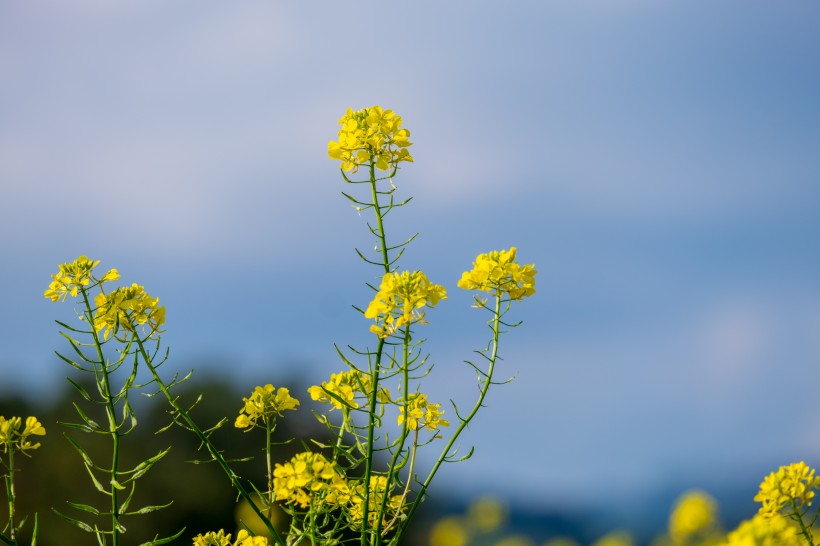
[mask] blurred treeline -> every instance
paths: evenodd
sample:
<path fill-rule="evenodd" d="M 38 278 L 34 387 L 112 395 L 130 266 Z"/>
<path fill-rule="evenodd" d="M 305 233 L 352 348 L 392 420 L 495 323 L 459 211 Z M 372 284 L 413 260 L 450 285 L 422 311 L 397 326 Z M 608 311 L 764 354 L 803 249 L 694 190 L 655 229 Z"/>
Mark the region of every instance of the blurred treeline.
<path fill-rule="evenodd" d="M 162 396 L 147 397 L 134 393 L 130 397 L 139 425 L 122 439 L 119 469 L 129 469 L 170 446 L 171 451 L 138 481 L 130 509 L 173 502 L 168 508 L 125 518 L 122 522 L 127 530 L 121 542 L 124 546 L 140 544 L 158 537 L 171 536 L 184 527 L 185 532 L 174 544 L 191 544 L 193 536 L 213 530 L 236 531 L 237 496 L 224 472 L 213 463 L 194 464 L 190 461 L 205 461 L 209 458 L 194 434 L 175 425 L 162 432 L 156 433 L 172 422 L 168 404 Z M 66 501 L 87 504 L 103 510 L 110 509 L 110 499 L 95 489 L 78 453 L 63 435 L 70 434 L 89 454 L 97 464 L 109 466 L 111 461 L 111 438 L 66 427 L 62 423 L 80 422 L 73 404 L 77 404 L 93 419 L 106 419 L 100 408 L 93 408 L 67 382 L 55 397 L 35 403 L 13 393 L 0 397 L 0 414 L 6 417 L 35 415 L 48 430 L 31 459 L 19 455 L 15 465 L 20 472 L 16 475 L 18 516 L 38 514 L 40 531 L 38 544 L 44 546 L 96 544 L 94 536 L 65 521 L 54 511 L 110 529 L 110 518 L 94 520 L 94 516 L 69 506 Z M 265 492 L 264 431 L 244 432 L 234 427 L 234 421 L 243 403 L 241 398 L 251 395 L 254 385 L 241 389 L 226 378 L 195 375 L 175 389 L 177 395 L 190 405 L 203 396 L 191 414 L 204 429 L 228 418 L 212 437 L 227 459 L 235 459 L 234 471 Z M 328 432 L 312 415 L 305 386 L 293 381 L 275 384 L 287 387 L 302 401 L 301 411 L 293 412 L 278 422 L 273 440 L 280 443 L 274 458 L 275 462 L 284 462 L 313 439 L 327 439 Z M 0 511 L 0 522 L 8 521 L 5 505 Z M 89 393 L 95 392 L 96 385 L 85 382 L 84 386 Z"/>

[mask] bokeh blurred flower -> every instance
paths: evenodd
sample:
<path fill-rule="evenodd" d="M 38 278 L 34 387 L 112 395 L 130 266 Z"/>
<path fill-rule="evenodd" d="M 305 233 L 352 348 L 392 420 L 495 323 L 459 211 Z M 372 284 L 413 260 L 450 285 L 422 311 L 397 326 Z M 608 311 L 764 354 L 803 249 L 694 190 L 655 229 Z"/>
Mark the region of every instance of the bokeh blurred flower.
<path fill-rule="evenodd" d="M 688 541 L 691 537 L 708 535 L 713 532 L 717 524 L 717 503 L 712 497 L 702 491 L 691 491 L 682 496 L 677 502 L 670 516 L 669 523 L 669 536 L 675 543 L 682 543 Z"/>
<path fill-rule="evenodd" d="M 723 546 L 799 546 L 804 544 L 804 540 L 795 524 L 786 518 L 777 514 L 765 515 L 759 513 L 750 520 L 742 522 L 737 529 L 729 533 Z"/>
<path fill-rule="evenodd" d="M 301 402 L 291 396 L 287 388 L 280 387 L 277 391 L 271 383 L 264 386 L 256 386 L 250 397 L 243 397 L 244 407 L 240 409 L 240 413 L 235 422 L 235 427 L 248 430 L 254 428 L 260 420 L 265 425 L 273 422 L 277 416 L 281 417 L 286 410 L 295 410 Z"/>
<path fill-rule="evenodd" d="M 465 546 L 468 544 L 469 536 L 466 526 L 460 518 L 453 516 L 448 516 L 436 522 L 430 530 L 429 541 L 429 546 Z"/>
<path fill-rule="evenodd" d="M 413 162 L 413 158 L 406 149 L 413 144 L 409 141 L 410 131 L 401 127 L 403 119 L 391 110 L 383 110 L 379 105 L 371 107 L 356 111 L 349 109 L 339 122 L 342 127 L 338 134 L 338 140 L 328 142 L 328 154 L 331 159 L 342 161 L 342 170 L 356 172 L 360 166 L 374 163 L 375 167 L 381 170 L 395 169 L 400 161 Z"/>

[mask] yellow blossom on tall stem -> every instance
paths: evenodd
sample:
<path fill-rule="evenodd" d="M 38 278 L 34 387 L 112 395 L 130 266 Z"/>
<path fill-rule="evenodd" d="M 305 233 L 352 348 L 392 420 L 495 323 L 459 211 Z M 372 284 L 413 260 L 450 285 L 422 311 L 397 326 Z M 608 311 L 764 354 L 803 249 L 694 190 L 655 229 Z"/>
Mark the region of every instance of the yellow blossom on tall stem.
<path fill-rule="evenodd" d="M 235 427 L 250 430 L 257 426 L 257 421 L 261 420 L 265 425 L 269 424 L 278 416 L 282 416 L 285 410 L 294 410 L 300 405 L 299 401 L 291 396 L 287 388 L 280 387 L 277 391 L 271 383 L 264 386 L 256 386 L 250 397 L 243 397 L 244 407 L 240 409 L 240 413 L 235 422 Z"/>
<path fill-rule="evenodd" d="M 759 511 L 763 515 L 780 513 L 784 509 L 789 510 L 810 507 L 815 494 L 815 489 L 820 488 L 820 477 L 815 476 L 815 470 L 807 466 L 803 461 L 786 466 L 781 466 L 779 470 L 768 475 L 761 484 L 759 492 L 753 499 L 762 504 Z"/>
<path fill-rule="evenodd" d="M 384 275 L 378 291 L 364 313 L 364 317 L 376 319 L 377 324 L 371 326 L 371 331 L 382 338 L 388 337 L 407 325 L 414 323 L 424 324 L 425 312 L 421 309 L 426 307 L 433 308 L 441 301 L 447 298 L 444 286 L 433 284 L 422 271 L 404 272 L 395 272 Z"/>
<path fill-rule="evenodd" d="M 303 452 L 295 456 L 288 462 L 284 464 L 276 464 L 273 474 L 273 480 L 272 487 L 275 494 L 275 499 L 286 504 L 295 504 L 303 508 L 310 506 L 317 507 L 321 505 L 337 506 L 345 504 L 349 496 L 347 482 L 331 462 L 319 453 Z"/>
<path fill-rule="evenodd" d="M 101 261 L 89 260 L 86 255 L 81 255 L 72 262 L 60 264 L 58 268 L 58 273 L 52 276 L 52 282 L 44 293 L 45 297 L 54 301 L 64 301 L 69 295 L 76 298 L 81 287 L 87 287 L 93 282 L 92 271 Z M 120 277 L 117 269 L 111 269 L 101 278 L 97 282 L 101 283 L 115 281 Z"/>
<path fill-rule="evenodd" d="M 458 284 L 459 288 L 484 291 L 497 295 L 507 294 L 511 300 L 519 300 L 535 294 L 535 276 L 537 272 L 532 264 L 522 266 L 516 262 L 517 249 L 512 246 L 509 250 L 493 251 L 486 254 L 480 254 L 473 264 L 473 270 L 464 272 Z"/>
<path fill-rule="evenodd" d="M 141 285 L 134 283 L 129 287 L 120 287 L 109 294 L 101 293 L 96 296 L 95 301 L 97 308 L 94 318 L 94 326 L 97 331 L 103 331 L 104 339 L 117 332 L 121 328 L 132 333 L 134 325 L 149 325 L 148 337 L 152 337 L 159 331 L 159 327 L 165 322 L 165 306 L 158 306 L 159 298 L 151 298 Z"/>
<path fill-rule="evenodd" d="M 360 166 L 373 163 L 377 169 L 385 171 L 395 168 L 400 161 L 410 162 L 414 160 L 406 149 L 413 144 L 409 141 L 410 131 L 401 127 L 403 119 L 391 110 L 383 110 L 379 105 L 371 107 L 356 111 L 349 109 L 339 122 L 342 127 L 338 134 L 338 140 L 328 142 L 328 154 L 331 159 L 340 160 L 344 171 L 357 172 Z"/>

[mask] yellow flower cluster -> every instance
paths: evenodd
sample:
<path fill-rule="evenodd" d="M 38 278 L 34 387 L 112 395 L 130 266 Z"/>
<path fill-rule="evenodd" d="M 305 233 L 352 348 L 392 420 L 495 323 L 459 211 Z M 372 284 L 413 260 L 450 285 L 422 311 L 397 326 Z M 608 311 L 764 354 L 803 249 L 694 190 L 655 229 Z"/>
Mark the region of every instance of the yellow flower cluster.
<path fill-rule="evenodd" d="M 386 338 L 405 326 L 414 323 L 425 324 L 423 307 L 434 307 L 440 300 L 447 299 L 446 290 L 443 286 L 431 283 L 423 272 L 419 271 L 414 272 L 388 273 L 383 277 L 379 290 L 364 313 L 364 317 L 376 319 L 377 324 L 371 326 L 370 330 L 382 338 Z"/>
<path fill-rule="evenodd" d="M 236 541 L 231 545 L 231 534 L 225 534 L 223 530 L 216 532 L 209 532 L 204 535 L 200 534 L 193 539 L 193 546 L 268 546 L 268 542 L 267 538 L 259 536 L 250 536 L 246 530 L 243 529 L 238 532 Z"/>
<path fill-rule="evenodd" d="M 356 399 L 357 394 L 368 397 L 372 391 L 370 378 L 356 369 L 336 374 L 332 374 L 330 380 L 321 384 L 321 386 L 316 385 L 309 387 L 308 392 L 313 400 L 333 405 L 333 409 L 355 409 L 360 407 Z M 380 388 L 379 399 L 383 401 L 389 401 L 389 391 Z"/>
<path fill-rule="evenodd" d="M 100 262 L 99 260 L 93 261 L 82 255 L 72 262 L 68 263 L 60 264 L 58 273 L 52 276 L 53 279 L 48 288 L 44 293 L 45 297 L 54 301 L 64 301 L 68 295 L 75 297 L 77 296 L 81 287 L 87 286 L 94 280 L 91 275 L 93 268 L 97 266 Z M 119 279 L 119 272 L 115 269 L 111 269 L 101 279 L 95 281 L 100 283 L 113 281 Z"/>
<path fill-rule="evenodd" d="M 509 250 L 493 251 L 486 254 L 481 254 L 476 258 L 471 271 L 464 272 L 458 284 L 460 288 L 471 290 L 479 290 L 489 292 L 499 296 L 506 294 L 513 300 L 518 300 L 535 294 L 535 276 L 537 272 L 532 264 L 521 266 L 516 261 L 516 248 L 512 246 Z"/>
<path fill-rule="evenodd" d="M 22 417 L 12 417 L 7 420 L 4 416 L 0 416 L 0 446 L 5 454 L 11 451 L 24 451 L 36 449 L 41 446 L 40 442 L 32 444 L 29 438 L 32 436 L 42 436 L 46 434 L 46 430 L 36 417 L 31 416 L 27 417 L 23 427 Z"/>
<path fill-rule="evenodd" d="M 375 475 L 370 477 L 370 487 L 368 507 L 368 522 L 371 527 L 377 524 L 378 512 L 386 495 L 387 480 L 386 476 Z M 355 525 L 360 524 L 364 518 L 364 512 L 366 491 L 363 481 L 358 481 L 351 484 L 352 493 L 350 497 L 349 513 L 350 521 Z M 388 498 L 383 518 L 382 525 L 388 525 L 395 515 L 403 509 L 401 495 L 393 495 Z"/>
<path fill-rule="evenodd" d="M 690 491 L 679 499 L 670 516 L 669 523 L 669 536 L 676 543 L 687 542 L 692 536 L 701 535 L 713 531 L 717 523 L 717 503 L 712 497 L 702 491 Z"/>
<path fill-rule="evenodd" d="M 404 409 L 399 413 L 398 420 L 398 424 L 402 425 L 406 416 L 408 428 L 412 430 L 417 430 L 420 426 L 432 431 L 439 429 L 439 426 L 450 426 L 449 421 L 442 419 L 443 412 L 440 408 L 441 404 L 428 402 L 426 394 L 417 393 L 411 395 Z"/>
<path fill-rule="evenodd" d="M 304 452 L 298 454 L 285 464 L 276 464 L 274 469 L 273 488 L 276 500 L 289 504 L 296 504 L 303 508 L 310 506 L 312 500 L 319 503 L 334 506 L 347 504 L 350 494 L 347 482 L 334 465 L 319 453 Z"/>
<path fill-rule="evenodd" d="M 276 416 L 282 416 L 282 412 L 286 410 L 295 410 L 301 402 L 290 396 L 288 388 L 280 387 L 277 391 L 271 383 L 264 386 L 256 386 L 250 397 L 243 397 L 244 405 L 235 422 L 235 427 L 248 430 L 254 428 L 259 420 L 266 425 L 272 422 Z"/>
<path fill-rule="evenodd" d="M 159 298 L 151 298 L 143 288 L 135 283 L 130 287 L 120 287 L 108 294 L 101 293 L 96 296 L 95 301 L 97 309 L 94 319 L 94 326 L 97 331 L 103 331 L 105 339 L 122 328 L 133 333 L 135 325 L 148 325 L 150 329 L 149 337 L 154 335 L 165 320 L 165 306 L 157 307 Z"/>
<path fill-rule="evenodd" d="M 402 118 L 390 110 L 384 110 L 377 105 L 357 111 L 349 109 L 339 122 L 342 127 L 338 134 L 338 141 L 329 141 L 328 146 L 328 154 L 331 159 L 342 161 L 342 170 L 356 172 L 360 166 L 374 163 L 376 168 L 385 171 L 396 166 L 400 161 L 413 162 L 413 158 L 406 149 L 413 144 L 409 141 L 410 131 L 401 128 Z"/>
<path fill-rule="evenodd" d="M 809 467 L 803 461 L 786 466 L 781 466 L 779 470 L 768 475 L 761 484 L 759 491 L 754 500 L 762 504 L 759 513 L 763 515 L 776 515 L 784 508 L 797 508 L 810 506 L 815 494 L 814 489 L 820 488 L 820 477 L 815 477 L 815 470 Z"/>
<path fill-rule="evenodd" d="M 741 523 L 736 530 L 730 532 L 723 546 L 799 546 L 805 543 L 796 525 L 783 516 L 777 515 L 767 516 L 759 514 L 750 519 Z"/>

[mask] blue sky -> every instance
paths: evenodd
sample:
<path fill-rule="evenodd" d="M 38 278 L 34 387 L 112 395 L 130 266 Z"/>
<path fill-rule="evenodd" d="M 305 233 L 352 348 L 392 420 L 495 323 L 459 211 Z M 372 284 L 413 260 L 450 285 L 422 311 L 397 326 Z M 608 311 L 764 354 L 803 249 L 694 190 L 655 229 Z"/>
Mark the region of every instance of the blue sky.
<path fill-rule="evenodd" d="M 753 488 L 771 466 L 801 460 L 820 462 L 820 418 L 816 411 L 820 340 L 820 5 L 816 2 L 605 0 L 497 2 L 309 3 L 56 0 L 4 3 L 0 9 L 0 275 L 7 308 L 0 318 L 0 388 L 36 394 L 61 385 L 67 372 L 51 354 L 61 343 L 52 319 L 71 314 L 41 297 L 57 264 L 83 253 L 121 270 L 124 282 L 139 282 L 168 307 L 167 343 L 179 368 L 221 363 L 243 383 L 280 381 L 298 374 L 315 383 L 341 368 L 331 344 L 366 343 L 367 324 L 349 306 L 366 304 L 376 271 L 360 263 L 352 248 L 371 249 L 364 222 L 339 194 L 347 189 L 325 150 L 345 109 L 379 104 L 402 115 L 412 133 L 414 162 L 399 173 L 399 195 L 416 197 L 410 207 L 395 214 L 391 228 L 397 238 L 420 232 L 403 263 L 450 287 L 451 300 L 429 315 L 428 339 L 436 376 L 429 389 L 439 399 L 468 400 L 474 388 L 470 371 L 460 362 L 483 343 L 484 328 L 454 283 L 478 252 L 517 245 L 521 260 L 538 266 L 538 294 L 513 312 L 526 323 L 507 338 L 505 367 L 516 381 L 495 391 L 464 444 L 478 446 L 474 461 L 448 469 L 442 480 L 468 491 L 499 490 L 538 502 L 584 502 L 598 498 L 602 487 L 622 494 L 647 490 L 681 476 L 706 489 L 728 464 Z"/>

